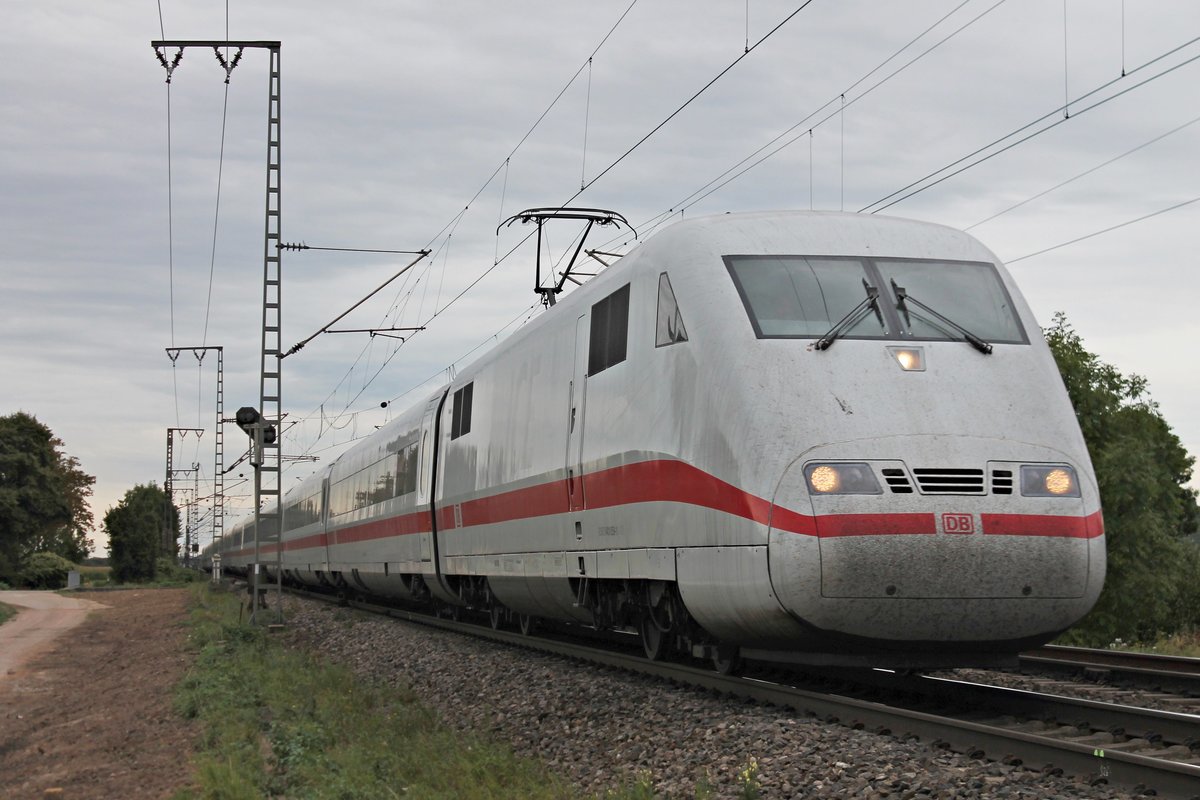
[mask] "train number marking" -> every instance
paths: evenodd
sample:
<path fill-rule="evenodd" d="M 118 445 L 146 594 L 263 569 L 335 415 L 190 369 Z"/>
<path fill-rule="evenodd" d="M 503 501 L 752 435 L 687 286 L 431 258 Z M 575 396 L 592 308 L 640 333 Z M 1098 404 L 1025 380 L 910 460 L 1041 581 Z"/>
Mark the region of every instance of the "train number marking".
<path fill-rule="evenodd" d="M 961 513 L 943 513 L 941 516 L 943 532 L 957 534 L 970 534 L 974 533 L 974 522 L 973 515 Z"/>

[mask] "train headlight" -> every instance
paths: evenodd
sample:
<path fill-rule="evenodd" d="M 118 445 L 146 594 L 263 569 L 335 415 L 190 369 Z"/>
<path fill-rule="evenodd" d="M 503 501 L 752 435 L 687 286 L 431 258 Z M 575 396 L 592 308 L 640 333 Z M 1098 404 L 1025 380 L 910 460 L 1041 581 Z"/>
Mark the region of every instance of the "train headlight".
<path fill-rule="evenodd" d="M 925 371 L 925 363 L 924 359 L 923 348 L 917 347 L 904 347 L 890 346 L 886 348 L 904 372 L 905 371 Z"/>
<path fill-rule="evenodd" d="M 1072 467 L 1060 465 L 1022 465 L 1021 470 L 1021 495 L 1029 497 L 1081 497 L 1077 477 Z"/>
<path fill-rule="evenodd" d="M 881 489 L 872 469 L 866 463 L 833 463 L 829 464 L 811 464 L 805 467 L 806 480 L 811 491 L 815 494 L 829 495 L 834 494 L 881 494 Z"/>

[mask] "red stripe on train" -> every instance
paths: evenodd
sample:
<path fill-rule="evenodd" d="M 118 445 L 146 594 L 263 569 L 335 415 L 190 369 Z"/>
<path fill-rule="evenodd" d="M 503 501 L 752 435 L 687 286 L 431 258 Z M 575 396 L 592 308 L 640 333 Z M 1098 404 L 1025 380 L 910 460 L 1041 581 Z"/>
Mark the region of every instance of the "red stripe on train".
<path fill-rule="evenodd" d="M 987 535 L 1042 536 L 1089 539 L 1096 538 L 1104 534 L 1102 513 L 1098 511 L 1085 517 L 1014 514 L 997 514 L 987 513 L 981 514 L 983 533 Z"/>
<path fill-rule="evenodd" d="M 681 503 L 707 508 L 769 526 L 780 531 L 824 538 L 881 535 L 921 535 L 938 533 L 934 513 L 807 515 L 781 507 L 772 508 L 771 502 L 748 493 L 693 466 L 678 460 L 653 460 L 615 467 L 586 475 L 584 482 L 588 510 L 649 502 Z M 439 530 L 444 531 L 570 513 L 568 482 L 556 480 L 463 502 L 458 505 L 462 525 L 456 525 L 454 503 L 437 509 Z M 1086 517 L 981 513 L 983 534 L 1095 538 L 1104 534 L 1100 511 Z M 428 512 L 413 512 L 392 518 L 368 522 L 286 543 L 286 551 L 377 540 L 396 536 L 428 533 Z"/>
<path fill-rule="evenodd" d="M 937 528 L 934 513 L 895 513 L 893 514 L 853 514 L 823 515 L 816 517 L 815 524 L 817 535 L 822 538 L 854 536 L 898 535 L 917 534 L 937 534 Z"/>

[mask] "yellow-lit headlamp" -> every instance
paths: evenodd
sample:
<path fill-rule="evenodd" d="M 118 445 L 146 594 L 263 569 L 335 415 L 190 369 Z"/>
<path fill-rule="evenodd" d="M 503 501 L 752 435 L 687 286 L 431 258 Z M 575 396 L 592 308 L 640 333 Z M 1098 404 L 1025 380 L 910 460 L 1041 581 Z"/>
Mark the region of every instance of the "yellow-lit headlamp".
<path fill-rule="evenodd" d="M 818 495 L 856 494 L 881 494 L 880 486 L 871 467 L 865 463 L 818 463 L 805 466 L 805 474 L 808 486 L 811 492 Z"/>
<path fill-rule="evenodd" d="M 1080 491 L 1075 471 L 1072 467 L 1064 465 L 1022 465 L 1021 470 L 1021 495 L 1028 497 L 1080 497 Z"/>

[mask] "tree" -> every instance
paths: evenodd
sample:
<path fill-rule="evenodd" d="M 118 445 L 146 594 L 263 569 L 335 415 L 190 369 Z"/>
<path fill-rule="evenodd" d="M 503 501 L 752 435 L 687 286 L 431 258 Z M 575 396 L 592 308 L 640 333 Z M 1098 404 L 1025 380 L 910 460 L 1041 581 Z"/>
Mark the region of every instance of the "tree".
<path fill-rule="evenodd" d="M 1127 377 L 1086 349 L 1061 312 L 1044 334 L 1054 355 L 1086 441 L 1098 481 L 1106 529 L 1108 572 L 1103 593 L 1090 615 L 1066 637 L 1068 641 L 1103 646 L 1118 638 L 1128 641 L 1144 641 L 1200 625 L 1200 550 L 1185 538 L 1196 532 L 1200 514 L 1196 491 L 1188 488 L 1194 462 L 1148 395 L 1146 379 L 1135 375 Z"/>
<path fill-rule="evenodd" d="M 77 459 L 62 452 L 63 442 L 46 426 L 24 411 L 0 417 L 0 577 L 12 577 L 19 573 L 25 560 L 34 552 L 52 552 L 75 562 L 86 556 L 91 544 L 86 535 L 94 522 L 87 503 L 95 479 L 81 470 Z"/>
<path fill-rule="evenodd" d="M 71 523 L 46 529 L 35 535 L 29 544 L 30 551 L 54 553 L 76 564 L 80 563 L 88 557 L 93 543 L 87 534 L 94 526 L 94 518 L 88 502 L 95 479 L 81 470 L 77 458 L 59 452 L 57 468 L 61 485 L 60 490 L 64 493 L 71 511 Z M 61 445 L 59 440 L 55 439 L 56 444 Z"/>
<path fill-rule="evenodd" d="M 151 581 L 156 576 L 156 562 L 161 550 L 164 509 L 169 509 L 171 531 L 177 538 L 179 530 L 179 513 L 173 504 L 168 504 L 165 491 L 152 483 L 148 485 L 138 485 L 128 491 L 117 505 L 106 512 L 103 523 L 110 540 L 110 563 L 114 577 L 121 582 Z"/>

